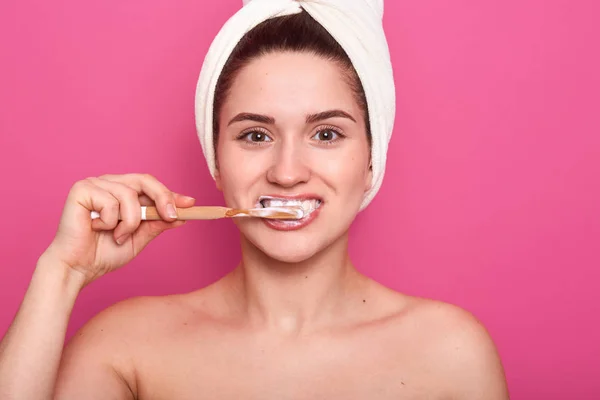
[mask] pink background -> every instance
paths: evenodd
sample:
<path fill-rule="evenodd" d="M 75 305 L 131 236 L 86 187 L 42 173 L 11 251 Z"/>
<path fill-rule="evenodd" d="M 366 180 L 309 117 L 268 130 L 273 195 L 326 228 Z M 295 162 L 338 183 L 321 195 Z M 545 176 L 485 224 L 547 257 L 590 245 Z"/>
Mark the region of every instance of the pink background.
<path fill-rule="evenodd" d="M 471 311 L 487 326 L 501 353 L 513 399 L 600 399 L 600 281 L 598 248 L 600 244 L 600 112 L 599 4 L 594 1 L 505 0 L 501 1 L 387 1 L 385 21 L 395 68 L 398 99 L 397 119 L 384 186 L 376 199 L 352 227 L 352 255 L 360 270 L 396 290 L 455 303 Z M 208 44 L 226 18 L 238 8 L 241 0 L 63 1 L 5 0 L 0 8 L 0 152 L 2 228 L 0 244 L 0 334 L 4 334 L 22 298 L 37 258 L 52 239 L 67 191 L 75 180 L 104 173 L 147 172 L 155 175 L 174 190 L 195 196 L 200 204 L 222 204 L 208 172 L 195 134 L 193 108 L 195 84 Z M 236 229 L 229 221 L 193 223 L 158 239 L 129 266 L 94 283 L 81 294 L 72 317 L 69 336 L 99 310 L 126 297 L 190 291 L 212 282 L 233 268 L 239 257 Z"/>

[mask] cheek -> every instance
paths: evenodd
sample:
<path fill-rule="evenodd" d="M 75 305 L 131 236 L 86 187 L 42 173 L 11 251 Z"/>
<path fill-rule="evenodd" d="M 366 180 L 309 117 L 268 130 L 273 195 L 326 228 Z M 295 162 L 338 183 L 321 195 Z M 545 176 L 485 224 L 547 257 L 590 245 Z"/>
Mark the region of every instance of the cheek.
<path fill-rule="evenodd" d="M 368 176 L 368 154 L 360 149 L 348 149 L 348 151 L 341 151 L 334 155 L 334 152 L 322 154 L 316 154 L 311 162 L 314 167 L 313 170 L 330 183 L 337 191 L 348 193 L 356 191 L 361 192 L 364 186 L 364 183 Z"/>
<path fill-rule="evenodd" d="M 359 153 L 344 152 L 338 157 L 327 157 L 327 161 L 320 164 L 319 172 L 315 171 L 319 176 L 320 180 L 329 188 L 326 192 L 329 205 L 327 212 L 323 214 L 325 216 L 324 225 L 319 225 L 327 231 L 328 238 L 336 237 L 348 229 L 350 225 L 355 218 L 364 197 L 364 190 L 368 175 L 368 164 L 365 156 Z"/>
<path fill-rule="evenodd" d="M 254 180 L 259 175 L 264 173 L 267 163 L 267 155 L 260 151 L 250 151 L 241 149 L 235 150 L 235 149 L 224 155 L 223 160 L 228 160 L 223 167 L 228 174 L 237 179 Z"/>
<path fill-rule="evenodd" d="M 243 198 L 249 194 L 249 190 L 253 184 L 264 175 L 265 163 L 264 158 L 259 155 L 260 152 L 254 152 L 243 149 L 235 143 L 230 142 L 228 143 L 220 143 L 218 151 L 220 181 L 225 198 L 230 201 Z"/>

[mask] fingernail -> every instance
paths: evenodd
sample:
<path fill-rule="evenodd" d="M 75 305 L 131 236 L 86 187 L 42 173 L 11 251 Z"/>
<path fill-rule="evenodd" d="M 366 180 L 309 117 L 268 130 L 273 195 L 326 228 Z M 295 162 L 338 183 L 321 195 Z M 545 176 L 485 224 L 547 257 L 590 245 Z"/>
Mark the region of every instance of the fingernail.
<path fill-rule="evenodd" d="M 118 238 L 116 241 L 118 245 L 121 245 L 129 238 L 130 234 L 125 234 Z"/>
<path fill-rule="evenodd" d="M 188 196 L 184 196 L 184 199 L 190 201 L 195 201 L 195 198 Z"/>
<path fill-rule="evenodd" d="M 175 208 L 172 204 L 168 204 L 166 208 L 167 212 L 167 215 L 171 218 L 177 219 L 177 213 Z"/>

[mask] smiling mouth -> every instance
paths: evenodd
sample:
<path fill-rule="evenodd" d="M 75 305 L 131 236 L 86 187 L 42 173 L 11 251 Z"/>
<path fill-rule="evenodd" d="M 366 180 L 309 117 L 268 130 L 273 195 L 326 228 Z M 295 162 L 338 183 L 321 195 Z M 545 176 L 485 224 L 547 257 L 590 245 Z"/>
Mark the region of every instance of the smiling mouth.
<path fill-rule="evenodd" d="M 313 212 L 319 208 L 322 204 L 322 200 L 314 198 L 312 199 L 289 199 L 279 198 L 268 196 L 261 196 L 258 201 L 261 207 L 265 208 L 272 207 L 284 208 L 287 207 L 301 207 L 304 213 L 302 219 L 306 218 Z"/>

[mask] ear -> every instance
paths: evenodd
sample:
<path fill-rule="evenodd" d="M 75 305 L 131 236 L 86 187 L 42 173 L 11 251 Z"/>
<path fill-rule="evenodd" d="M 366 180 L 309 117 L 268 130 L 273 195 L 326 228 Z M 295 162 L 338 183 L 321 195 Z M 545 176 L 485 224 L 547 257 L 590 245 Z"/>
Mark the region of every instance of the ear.
<path fill-rule="evenodd" d="M 220 172 L 217 165 L 214 176 L 215 182 L 215 183 L 217 190 L 222 191 L 222 183 L 220 175 Z"/>
<path fill-rule="evenodd" d="M 371 189 L 373 182 L 373 174 L 372 163 L 370 163 L 366 175 L 364 192 L 366 193 L 369 189 Z"/>

